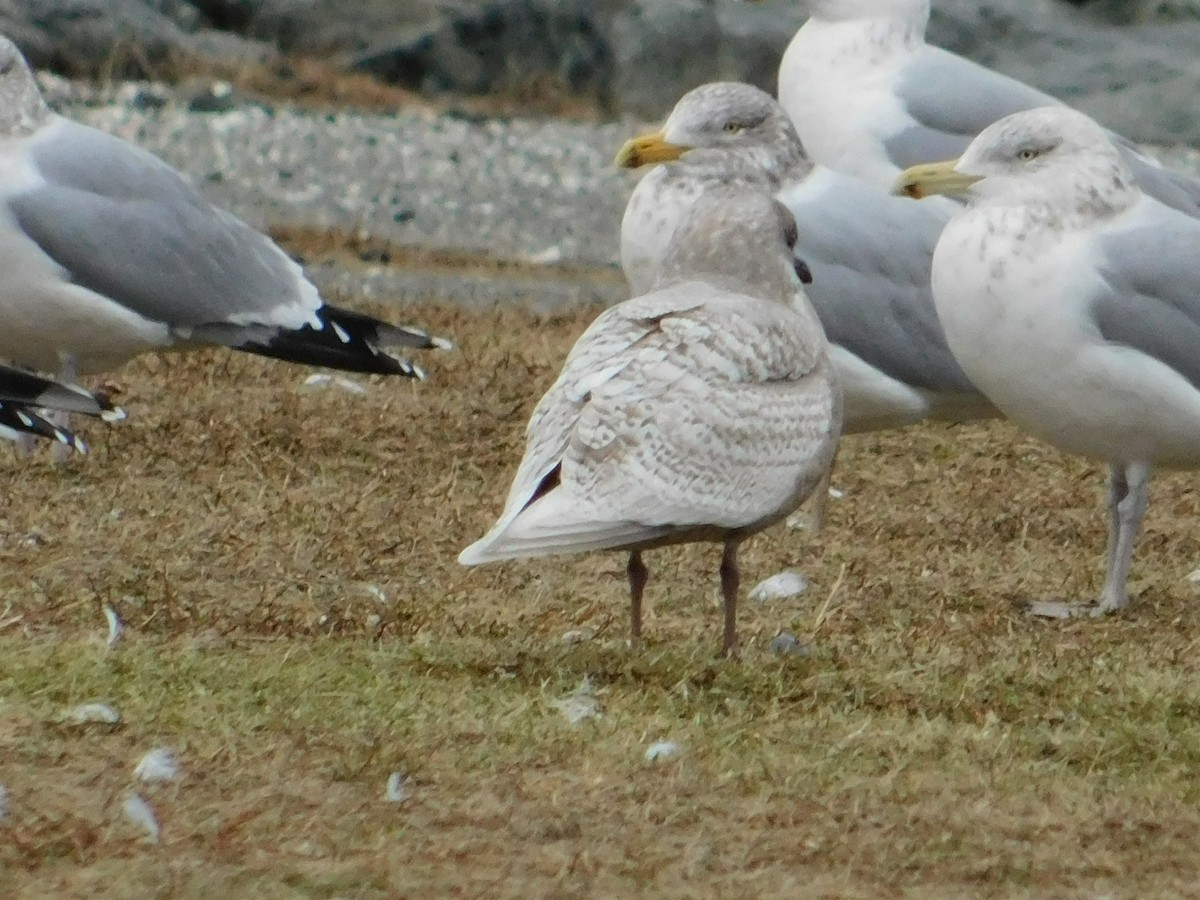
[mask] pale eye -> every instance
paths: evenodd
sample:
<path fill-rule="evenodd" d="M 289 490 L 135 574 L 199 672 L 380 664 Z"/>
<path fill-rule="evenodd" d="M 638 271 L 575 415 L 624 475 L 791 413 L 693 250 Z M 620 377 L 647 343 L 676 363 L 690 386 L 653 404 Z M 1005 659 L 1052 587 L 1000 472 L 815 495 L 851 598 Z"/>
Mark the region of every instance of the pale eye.
<path fill-rule="evenodd" d="M 1027 162 L 1037 158 L 1039 154 L 1037 150 L 1027 147 L 1019 151 L 1018 155 L 1020 160 Z"/>
<path fill-rule="evenodd" d="M 743 128 L 742 124 L 735 122 L 726 122 L 723 126 L 723 131 L 730 134 L 735 134 L 741 131 Z"/>

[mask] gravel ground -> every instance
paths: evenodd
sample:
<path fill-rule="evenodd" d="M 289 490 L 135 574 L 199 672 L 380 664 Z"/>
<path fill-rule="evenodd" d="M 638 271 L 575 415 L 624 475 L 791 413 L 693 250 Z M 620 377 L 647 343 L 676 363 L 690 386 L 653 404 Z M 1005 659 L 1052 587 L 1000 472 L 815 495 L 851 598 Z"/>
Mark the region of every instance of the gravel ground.
<path fill-rule="evenodd" d="M 516 272 L 484 275 L 422 270 L 401 273 L 396 266 L 366 266 L 352 270 L 316 265 L 311 274 L 323 289 L 348 290 L 373 296 L 400 296 L 411 302 L 450 295 L 472 305 L 517 299 L 539 306 L 621 299 L 625 294 L 618 267 L 619 218 L 636 179 L 611 164 L 619 145 L 646 125 L 632 120 L 598 125 L 554 120 L 493 119 L 417 108 L 388 115 L 347 112 L 323 113 L 243 102 L 227 112 L 191 113 L 185 96 L 156 87 L 132 84 L 101 91 L 50 77 L 42 81 L 49 100 L 62 113 L 146 148 L 179 169 L 213 201 L 258 227 L 341 231 L 380 240 L 397 247 L 450 252 L 483 262 L 517 263 Z"/>
<path fill-rule="evenodd" d="M 49 76 L 42 83 L 52 104 L 66 114 L 159 154 L 193 181 L 209 198 L 260 228 L 291 228 L 320 232 L 335 230 L 379 240 L 395 247 L 456 254 L 463 265 L 353 265 L 313 261 L 308 270 L 323 291 L 413 302 L 452 298 L 471 307 L 518 301 L 544 310 L 588 302 L 613 303 L 627 296 L 618 265 L 618 222 L 636 177 L 613 168 L 612 159 L 621 142 L 648 125 L 634 120 L 597 124 L 541 119 L 497 119 L 417 108 L 386 115 L 347 112 L 325 113 L 242 102 L 223 112 L 190 112 L 187 94 L 158 86 L 128 84 L 102 90 Z M 1155 149 L 1166 163 L 1200 172 L 1200 152 L 1181 147 Z"/>

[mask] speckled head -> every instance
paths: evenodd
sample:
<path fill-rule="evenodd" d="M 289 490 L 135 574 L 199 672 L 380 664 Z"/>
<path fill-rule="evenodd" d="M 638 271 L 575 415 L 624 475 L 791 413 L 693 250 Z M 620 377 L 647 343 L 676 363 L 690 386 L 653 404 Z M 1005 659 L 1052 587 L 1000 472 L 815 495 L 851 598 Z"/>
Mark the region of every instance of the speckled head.
<path fill-rule="evenodd" d="M 786 114 L 772 96 L 752 85 L 734 82 L 718 82 L 700 86 L 685 94 L 678 102 L 664 124 L 662 135 L 667 143 L 736 159 L 756 165 L 777 182 L 804 173 L 810 166 L 798 134 Z"/>
<path fill-rule="evenodd" d="M 0 137 L 26 134 L 35 130 L 49 116 L 49 111 L 41 95 L 31 70 L 16 45 L 5 36 L 0 35 Z"/>
<path fill-rule="evenodd" d="M 989 126 L 975 138 L 954 167 L 958 173 L 979 179 L 969 188 L 974 198 L 1061 205 L 1062 209 L 1086 209 L 1092 212 L 1124 207 L 1135 192 L 1133 174 L 1106 132 L 1086 115 L 1065 107 L 1046 107 L 1013 114 Z"/>
<path fill-rule="evenodd" d="M 673 236 L 659 271 L 658 285 L 691 280 L 704 280 L 747 295 L 791 303 L 799 286 L 794 251 L 798 236 L 796 220 L 788 209 L 766 193 L 739 187 L 714 186 L 706 190 L 695 203 Z"/>

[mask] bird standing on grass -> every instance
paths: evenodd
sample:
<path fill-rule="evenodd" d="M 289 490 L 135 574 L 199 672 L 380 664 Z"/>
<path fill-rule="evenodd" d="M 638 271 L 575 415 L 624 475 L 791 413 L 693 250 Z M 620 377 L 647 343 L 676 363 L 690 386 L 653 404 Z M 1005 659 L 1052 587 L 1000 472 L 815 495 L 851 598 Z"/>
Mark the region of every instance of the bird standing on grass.
<path fill-rule="evenodd" d="M 925 42 L 925 34 L 930 14 L 930 0 L 806 0 L 811 15 L 794 37 L 781 60 L 778 78 L 778 99 L 795 125 L 812 159 L 888 189 L 905 166 L 960 155 L 975 136 L 1001 117 L 1020 111 L 1060 104 L 1059 100 L 1016 80 Z M 1142 191 L 1193 216 L 1200 216 L 1200 183 L 1193 177 L 1164 168 L 1125 139 L 1109 133 Z"/>
<path fill-rule="evenodd" d="M 841 421 L 841 400 L 821 327 L 801 288 L 793 253 L 797 227 L 789 212 L 766 195 L 728 190 L 708 193 L 695 204 L 673 238 L 652 290 L 603 312 L 574 346 L 558 379 L 540 401 L 526 430 L 526 449 L 499 520 L 485 536 L 459 554 L 459 562 L 470 565 L 510 558 L 607 549 L 628 551 L 632 643 L 640 644 L 642 596 L 647 577 L 642 550 L 677 543 L 714 540 L 725 545 L 720 568 L 725 617 L 723 653 L 737 654 L 736 607 L 739 583 L 736 549 L 746 537 L 789 515 L 815 487 L 832 461 Z"/>
<path fill-rule="evenodd" d="M 295 362 L 361 372 L 422 376 L 421 368 L 389 348 L 448 348 L 448 342 L 416 329 L 395 326 L 355 312 L 326 305 L 299 266 L 266 236 L 209 203 L 162 160 L 124 141 L 50 112 L 27 64 L 12 41 L 0 36 L 0 256 L 4 261 L 4 277 L 0 281 L 0 357 L 73 381 L 76 375 L 109 370 L 146 351 L 214 344 Z"/>
<path fill-rule="evenodd" d="M 1148 501 L 1148 479 L 1154 466 L 1195 468 L 1200 460 L 1200 222 L 1142 193 L 1125 155 L 1102 128 L 1082 114 L 1060 106 L 1013 114 L 982 131 L 959 160 L 911 167 L 900 178 L 896 190 L 915 197 L 938 194 L 966 197 L 969 205 L 946 226 L 934 254 L 932 276 L 934 299 L 952 351 L 975 384 L 1015 423 L 1065 451 L 1107 462 L 1110 466 L 1108 567 L 1104 588 L 1095 604 L 1038 603 L 1032 610 L 1047 615 L 1102 614 L 1122 609 L 1128 604 L 1127 579 L 1133 548 Z"/>

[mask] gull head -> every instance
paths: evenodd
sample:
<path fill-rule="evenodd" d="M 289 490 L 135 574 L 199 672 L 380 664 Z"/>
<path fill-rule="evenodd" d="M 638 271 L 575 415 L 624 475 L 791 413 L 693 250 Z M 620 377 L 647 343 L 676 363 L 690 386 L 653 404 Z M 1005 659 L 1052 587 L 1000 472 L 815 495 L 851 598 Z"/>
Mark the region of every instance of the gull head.
<path fill-rule="evenodd" d="M 8 38 L 0 34 L 0 137 L 26 134 L 33 131 L 44 122 L 49 113 L 30 68 L 16 45 Z"/>
<path fill-rule="evenodd" d="M 1007 206 L 1054 207 L 1064 215 L 1071 213 L 1101 214 L 1126 207 L 1136 192 L 1133 175 L 1105 131 L 1086 115 L 1065 107 L 1047 107 L 1020 112 L 1001 119 L 979 134 L 959 159 L 910 167 L 900 175 L 892 191 L 918 199 L 935 194 L 970 197 L 974 202 Z"/>
<path fill-rule="evenodd" d="M 616 165 L 629 168 L 680 159 L 687 154 L 688 161 L 704 161 L 725 165 L 742 163 L 752 165 L 777 182 L 790 175 L 797 177 L 802 173 L 793 171 L 802 166 L 807 172 L 808 162 L 801 141 L 787 115 L 771 95 L 751 85 L 733 82 L 720 82 L 703 85 L 685 94 L 674 107 L 661 130 L 634 138 L 626 142 L 617 155 Z"/>
<path fill-rule="evenodd" d="M 798 238 L 797 224 L 791 212 L 767 193 L 742 186 L 714 186 L 704 191 L 682 221 L 670 241 L 655 283 L 656 288 L 685 281 L 703 280 L 731 291 L 759 298 L 793 302 L 803 280 L 811 279 L 806 266 L 795 258 L 794 251 Z"/>

